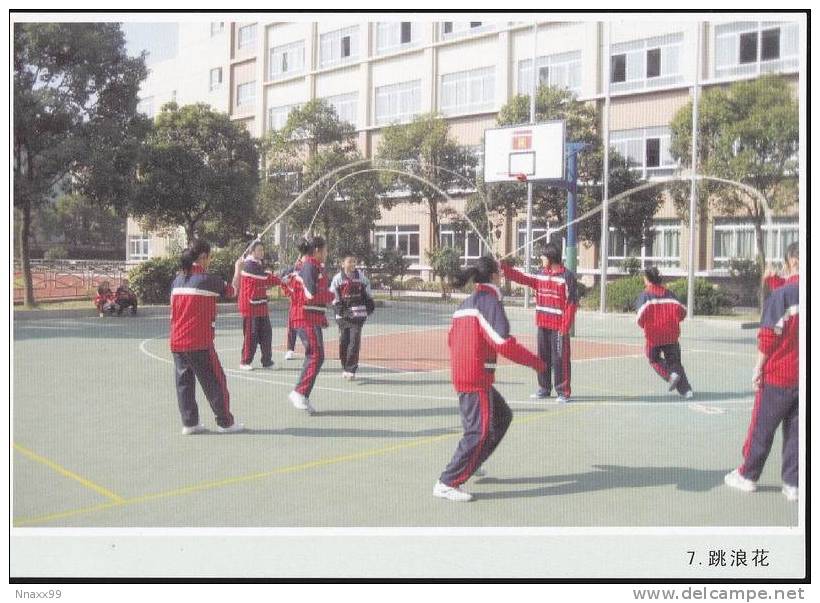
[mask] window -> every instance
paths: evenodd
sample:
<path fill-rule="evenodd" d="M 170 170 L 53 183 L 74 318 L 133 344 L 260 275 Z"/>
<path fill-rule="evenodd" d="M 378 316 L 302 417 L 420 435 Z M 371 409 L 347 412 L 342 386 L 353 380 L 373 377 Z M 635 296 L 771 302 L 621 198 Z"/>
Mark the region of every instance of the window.
<path fill-rule="evenodd" d="M 440 228 L 439 240 L 441 246 L 452 247 L 458 249 L 461 254 L 461 259 L 465 262 L 477 259 L 484 254 L 484 246 L 480 239 L 475 232 L 468 228 L 466 232 L 462 230 L 457 230 L 451 225 L 442 225 Z"/>
<path fill-rule="evenodd" d="M 470 22 L 470 28 L 474 28 L 481 27 L 482 23 L 483 22 Z"/>
<path fill-rule="evenodd" d="M 418 262 L 420 256 L 419 247 L 419 225 L 409 225 L 405 226 L 377 226 L 374 235 L 375 251 L 381 251 L 385 249 L 397 249 L 409 260 Z"/>
<path fill-rule="evenodd" d="M 142 114 L 149 118 L 154 118 L 154 110 L 153 103 L 154 97 L 147 97 L 139 100 L 137 106 L 137 112 Z"/>
<path fill-rule="evenodd" d="M 539 57 L 536 63 L 538 70 L 538 85 L 565 88 L 579 96 L 581 89 L 581 51 L 576 51 Z M 518 75 L 518 94 L 530 95 L 532 87 L 531 59 L 519 62 Z"/>
<path fill-rule="evenodd" d="M 411 47 L 416 45 L 419 41 L 418 24 L 413 22 L 381 22 L 377 24 L 376 33 L 376 50 L 377 54 L 384 54 Z"/>
<path fill-rule="evenodd" d="M 374 119 L 376 125 L 383 125 L 395 122 L 409 121 L 421 111 L 421 79 L 412 81 L 375 88 Z"/>
<path fill-rule="evenodd" d="M 222 67 L 210 69 L 209 84 L 209 90 L 213 91 L 221 88 L 222 82 Z"/>
<path fill-rule="evenodd" d="M 320 67 L 326 67 L 357 59 L 359 50 L 358 45 L 358 26 L 354 26 L 326 33 L 320 36 Z"/>
<path fill-rule="evenodd" d="M 680 223 L 674 220 L 653 220 L 648 233 L 643 241 L 628 241 L 623 232 L 615 227 L 610 227 L 608 248 L 609 256 L 608 266 L 619 268 L 626 258 L 634 257 L 640 260 L 642 268 L 653 266 L 669 268 L 679 268 L 681 264 L 680 249 L 680 239 L 681 227 Z"/>
<path fill-rule="evenodd" d="M 716 77 L 737 76 L 751 76 L 767 72 L 793 71 L 799 68 L 799 40 L 800 32 L 798 23 L 740 22 L 719 24 L 715 28 L 715 73 Z"/>
<path fill-rule="evenodd" d="M 643 178 L 672 175 L 677 166 L 670 153 L 671 133 L 669 127 L 654 127 L 615 131 L 610 133 L 610 144 L 620 155 L 628 160 L 631 168 L 636 171 L 640 171 Z"/>
<path fill-rule="evenodd" d="M 758 253 L 757 242 L 753 222 L 730 219 L 715 221 L 713 233 L 713 264 L 716 269 L 728 269 L 731 259 L 755 259 Z M 767 224 L 763 224 L 765 253 L 769 262 L 780 263 L 789 244 L 798 240 L 799 226 L 796 218 L 786 218 L 775 221 L 771 230 Z"/>
<path fill-rule="evenodd" d="M 268 120 L 267 122 L 268 130 L 281 130 L 286 125 L 289 114 L 294 109 L 300 106 L 299 104 L 292 104 L 286 105 L 268 108 Z"/>
<path fill-rule="evenodd" d="M 532 246 L 531 256 L 534 260 L 533 267 L 538 264 L 536 252 L 540 245 L 550 242 L 556 244 L 562 251 L 564 247 L 563 231 L 551 232 L 555 227 L 555 224 L 549 224 L 542 222 L 533 222 L 532 233 L 532 239 L 534 242 Z M 525 257 L 526 235 L 526 221 L 518 222 L 517 233 L 517 241 L 516 248 L 520 257 Z"/>
<path fill-rule="evenodd" d="M 305 52 L 304 40 L 286 45 L 274 47 L 269 50 L 269 79 L 274 80 L 279 79 L 304 72 Z"/>
<path fill-rule="evenodd" d="M 444 22 L 442 28 L 442 38 L 446 39 L 453 37 L 457 37 L 487 30 L 490 26 L 482 22 Z"/>
<path fill-rule="evenodd" d="M 616 44 L 612 46 L 610 82 L 612 92 L 619 92 L 673 85 L 684 81 L 680 69 L 680 62 L 684 35 L 680 33 Z"/>
<path fill-rule="evenodd" d="M 150 256 L 150 238 L 143 234 L 129 236 L 128 245 L 128 260 L 147 260 Z"/>
<path fill-rule="evenodd" d="M 238 84 L 236 90 L 236 107 L 251 105 L 255 102 L 256 81 Z"/>
<path fill-rule="evenodd" d="M 325 99 L 335 110 L 340 120 L 355 125 L 357 122 L 357 108 L 358 92 L 350 93 L 328 97 Z"/>
<path fill-rule="evenodd" d="M 210 34 L 212 37 L 221 33 L 224 31 L 224 22 L 210 22 Z"/>
<path fill-rule="evenodd" d="M 443 27 L 443 33 L 445 34 L 449 34 L 453 32 L 453 22 L 444 22 Z"/>
<path fill-rule="evenodd" d="M 440 97 L 440 111 L 445 115 L 450 115 L 492 110 L 494 103 L 494 67 L 470 70 L 441 76 Z"/>
<path fill-rule="evenodd" d="M 256 33 L 257 27 L 255 23 L 238 28 L 238 48 L 241 49 L 250 47 L 256 42 Z"/>

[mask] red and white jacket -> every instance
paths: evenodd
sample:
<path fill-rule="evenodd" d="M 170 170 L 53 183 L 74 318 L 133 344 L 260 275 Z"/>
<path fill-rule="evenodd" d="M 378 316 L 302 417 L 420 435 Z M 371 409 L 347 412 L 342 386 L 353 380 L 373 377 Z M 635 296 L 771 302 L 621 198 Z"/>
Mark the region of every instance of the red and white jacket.
<path fill-rule="evenodd" d="M 249 256 L 243 264 L 238 297 L 238 305 L 240 313 L 243 317 L 267 316 L 268 312 L 268 288 L 281 283 L 279 277 L 263 269 L 261 263 Z"/>
<path fill-rule="evenodd" d="M 562 265 L 552 266 L 548 268 L 543 268 L 539 273 L 532 275 L 526 273 L 502 261 L 500 264 L 505 277 L 517 283 L 525 285 L 535 290 L 536 298 L 536 323 L 538 327 L 559 331 L 563 334 L 568 333 L 572 326 L 578 306 L 577 284 L 575 275 Z"/>
<path fill-rule="evenodd" d="M 222 280 L 219 276 L 207 273 L 198 265 L 194 264 L 190 275 L 186 277 L 184 273 L 179 274 L 173 281 L 171 295 L 171 316 L 170 347 L 172 352 L 180 352 L 206 350 L 213 346 L 215 332 L 216 304 L 220 296 L 231 297 L 235 295 L 233 287 Z"/>
<path fill-rule="evenodd" d="M 105 291 L 98 289 L 98 292 L 94 299 L 94 305 L 101 311 L 104 306 L 109 303 L 116 302 L 116 297 L 114 292 L 109 289 Z"/>
<path fill-rule="evenodd" d="M 312 257 L 306 257 L 302 264 L 294 273 L 291 280 L 291 302 L 292 324 L 294 328 L 302 328 L 306 326 L 314 326 L 327 327 L 326 306 L 333 301 L 334 297 L 329 288 L 329 283 L 320 262 Z"/>
<path fill-rule="evenodd" d="M 651 347 L 676 343 L 680 336 L 680 322 L 686 318 L 686 308 L 669 290 L 662 286 L 649 284 L 636 300 L 637 314 L 637 324 L 643 328 L 647 344 Z"/>
<path fill-rule="evenodd" d="M 293 300 L 295 279 L 294 278 L 296 272 L 301 269 L 303 261 L 300 257 L 295 263 L 293 268 L 283 270 L 280 274 L 281 281 L 280 286 L 281 291 L 290 301 L 288 312 L 288 328 L 294 328 L 294 309 Z"/>
<path fill-rule="evenodd" d="M 533 368 L 537 371 L 546 370 L 543 361 L 517 342 L 510 334 L 508 320 L 502 304 L 500 291 L 493 284 L 477 284 L 474 293 L 463 302 L 453 316 L 451 327 L 448 334 L 448 344 L 450 349 L 452 381 L 456 392 L 470 392 L 486 390 L 493 385 L 497 358 L 497 353 L 517 363 Z"/>
<path fill-rule="evenodd" d="M 758 350 L 767 356 L 763 369 L 763 377 L 764 383 L 780 387 L 796 387 L 799 380 L 798 372 L 799 366 L 799 275 L 794 275 L 785 280 L 784 284 L 773 291 L 764 304 L 758 336 Z"/>

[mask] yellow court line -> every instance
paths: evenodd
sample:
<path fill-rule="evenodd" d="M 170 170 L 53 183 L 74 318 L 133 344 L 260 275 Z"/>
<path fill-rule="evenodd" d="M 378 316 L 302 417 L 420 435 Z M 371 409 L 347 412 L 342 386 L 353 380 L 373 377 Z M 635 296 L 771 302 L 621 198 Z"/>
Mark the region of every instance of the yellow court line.
<path fill-rule="evenodd" d="M 129 498 L 83 508 L 40 516 L 15 520 L 12 524 L 16 527 L 47 522 L 121 506 L 128 506 L 145 502 L 184 495 L 246 482 L 256 481 L 279 475 L 296 472 L 383 455 L 392 452 L 416 447 L 431 443 L 463 436 L 460 430 L 445 434 L 413 440 L 409 442 L 365 450 L 360 452 L 341 455 L 274 469 L 270 471 L 250 474 L 221 480 L 204 482 L 185 487 Z M 575 407 L 545 411 L 523 418 L 514 418 L 513 423 L 522 424 L 550 416 L 581 410 L 587 410 L 591 407 Z"/>
<path fill-rule="evenodd" d="M 14 449 L 29 458 L 48 467 L 61 475 L 77 482 L 89 489 L 116 502 L 123 502 L 125 499 L 121 496 L 79 475 L 67 469 L 45 457 L 41 456 L 17 443 L 13 443 Z"/>

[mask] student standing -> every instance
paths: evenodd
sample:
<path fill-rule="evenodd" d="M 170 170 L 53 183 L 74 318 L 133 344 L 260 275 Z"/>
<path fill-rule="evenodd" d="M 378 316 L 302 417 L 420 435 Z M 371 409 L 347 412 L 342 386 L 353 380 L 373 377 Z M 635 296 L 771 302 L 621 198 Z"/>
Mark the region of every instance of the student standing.
<path fill-rule="evenodd" d="M 292 277 L 293 287 L 292 305 L 294 316 L 293 321 L 294 329 L 305 350 L 305 357 L 302 370 L 294 390 L 289 395 L 289 399 L 295 408 L 306 411 L 311 414 L 315 412 L 315 408 L 311 403 L 309 398 L 324 359 L 323 329 L 327 327 L 326 307 L 333 299 L 322 265 L 326 258 L 327 252 L 324 239 L 318 236 L 301 243 L 299 248 L 302 255 L 302 264 Z"/>
<path fill-rule="evenodd" d="M 501 301 L 499 268 L 495 260 L 486 256 L 479 259 L 475 266 L 465 270 L 455 279 L 456 287 L 462 287 L 471 280 L 475 283 L 475 292 L 463 302 L 454 314 L 448 336 L 451 359 L 451 375 L 454 388 L 458 393 L 460 412 L 464 433 L 450 462 L 433 488 L 433 496 L 457 502 L 468 502 L 474 497 L 460 488 L 493 452 L 504 436 L 512 420 L 512 412 L 499 392 L 493 386 L 498 353 L 520 364 L 543 372 L 545 363 L 518 343 L 510 334 L 508 320 Z"/>
<path fill-rule="evenodd" d="M 370 282 L 364 274 L 356 268 L 356 257 L 351 254 L 345 254 L 340 272 L 333 277 L 330 289 L 334 296 L 333 304 L 336 318 L 340 330 L 339 355 L 343 370 L 342 376 L 346 379 L 353 380 L 357 371 L 363 325 L 374 307 Z"/>
<path fill-rule="evenodd" d="M 646 353 L 651 366 L 660 377 L 669 383 L 669 391 L 677 389 L 678 393 L 688 399 L 693 398 L 693 392 L 681 361 L 681 349 L 678 341 L 680 336 L 680 322 L 686 318 L 686 308 L 669 290 L 662 286 L 662 278 L 656 266 L 645 269 L 644 276 L 645 289 L 636 300 L 637 314 L 637 323 L 644 331 L 646 343 Z"/>
<path fill-rule="evenodd" d="M 198 380 L 216 417 L 217 429 L 220 433 L 234 433 L 244 430 L 244 425 L 236 423 L 230 409 L 230 398 L 224 373 L 214 346 L 216 311 L 216 302 L 220 296 L 231 297 L 235 295 L 234 288 L 215 275 L 206 272 L 210 259 L 210 246 L 205 241 L 197 241 L 182 253 L 181 262 L 182 272 L 173 280 L 171 296 L 171 319 L 170 346 L 174 359 L 178 404 L 183 424 L 182 435 L 190 435 L 205 431 L 205 427 L 200 423 L 198 408 L 195 398 L 195 380 Z M 241 260 L 236 260 L 234 280 L 241 267 Z"/>
<path fill-rule="evenodd" d="M 238 300 L 238 307 L 243 320 L 243 344 L 239 369 L 252 370 L 252 362 L 258 345 L 261 351 L 261 363 L 263 368 L 270 368 L 274 366 L 272 358 L 272 330 L 268 307 L 268 288 L 281 283 L 280 279 L 269 271 L 264 270 L 262 263 L 264 256 L 264 247 L 261 241 L 256 240 L 251 246 L 248 256 L 244 260 L 240 274 L 240 282 Z"/>
<path fill-rule="evenodd" d="M 729 486 L 745 492 L 754 492 L 773 443 L 775 433 L 781 424 L 783 437 L 781 478 L 783 495 L 790 501 L 798 501 L 798 434 L 799 416 L 798 412 L 799 378 L 799 246 L 795 241 L 787 249 L 785 263 L 788 275 L 784 283 L 771 293 L 764 304 L 758 336 L 758 359 L 753 376 L 753 386 L 756 391 L 750 426 L 742 450 L 743 462 L 738 468 L 726 475 L 724 481 Z"/>
<path fill-rule="evenodd" d="M 572 328 L 578 304 L 576 276 L 561 264 L 561 252 L 555 244 L 549 243 L 543 247 L 541 254 L 542 269 L 538 274 L 530 275 L 523 272 L 502 261 L 501 268 L 506 278 L 535 290 L 536 301 L 537 347 L 539 357 L 545 362 L 545 369 L 538 374 L 539 389 L 529 397 L 536 399 L 549 398 L 553 384 L 558 395 L 557 402 L 566 403 L 570 401 L 571 391 L 571 354 L 569 334 Z"/>
<path fill-rule="evenodd" d="M 297 338 L 296 332 L 294 326 L 294 316 L 292 299 L 293 293 L 290 282 L 292 275 L 300 269 L 302 264 L 302 260 L 300 257 L 292 268 L 288 268 L 281 273 L 281 291 L 291 302 L 288 309 L 288 313 L 286 335 L 286 351 L 284 357 L 286 361 L 296 358 L 295 349 Z"/>

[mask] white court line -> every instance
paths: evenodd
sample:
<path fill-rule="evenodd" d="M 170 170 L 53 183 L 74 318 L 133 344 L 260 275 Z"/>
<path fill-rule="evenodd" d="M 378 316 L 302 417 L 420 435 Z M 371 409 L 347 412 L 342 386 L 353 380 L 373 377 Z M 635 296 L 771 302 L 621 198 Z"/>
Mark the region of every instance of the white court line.
<path fill-rule="evenodd" d="M 438 396 L 372 391 L 337 388 L 316 385 L 312 389 L 340 393 L 383 398 L 404 398 L 426 400 L 442 400 L 451 402 L 457 399 L 457 395 L 445 396 Z M 602 401 L 584 401 L 570 402 L 571 406 L 656 406 L 675 406 L 690 405 L 691 401 L 650 402 L 632 401 L 625 401 L 621 402 L 601 400 Z M 248 375 L 237 369 L 227 369 L 223 368 L 227 375 L 234 378 L 274 385 L 293 387 L 293 383 L 256 378 Z M 169 364 L 173 364 L 172 360 L 161 357 L 147 350 L 146 343 L 159 337 L 144 339 L 139 346 L 139 350 L 148 357 Z M 553 402 L 540 402 L 528 400 L 507 400 L 509 404 L 537 406 L 566 406 Z M 737 399 L 704 401 L 710 404 L 751 404 L 751 400 L 738 398 Z"/>

